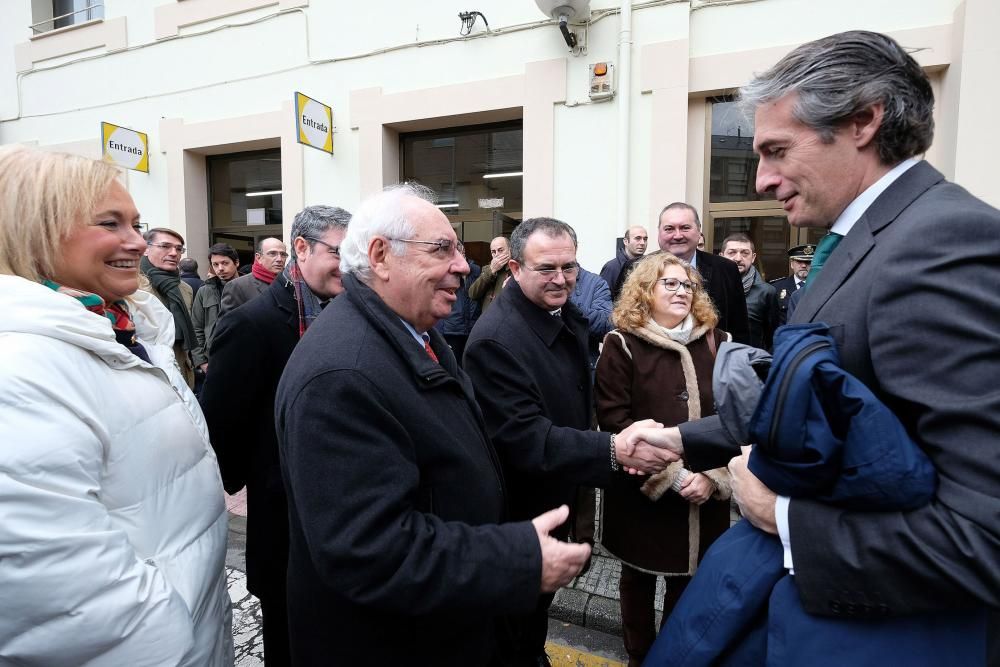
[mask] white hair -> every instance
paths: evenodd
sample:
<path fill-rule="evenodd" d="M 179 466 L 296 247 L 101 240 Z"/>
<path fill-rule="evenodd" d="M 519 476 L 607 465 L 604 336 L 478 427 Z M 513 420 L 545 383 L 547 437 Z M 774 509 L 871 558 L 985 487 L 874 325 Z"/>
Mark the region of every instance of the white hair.
<path fill-rule="evenodd" d="M 405 216 L 405 198 L 414 197 L 434 203 L 436 198 L 432 190 L 424 186 L 413 183 L 405 183 L 387 187 L 381 192 L 369 198 L 362 203 L 352 218 L 344 239 L 341 244 L 341 271 L 354 275 L 362 282 L 368 284 L 371 279 L 371 270 L 368 254 L 368 246 L 373 236 L 383 236 L 389 239 L 391 252 L 395 255 L 402 255 L 405 251 L 405 244 L 395 239 L 408 239 L 413 237 L 416 232 Z"/>

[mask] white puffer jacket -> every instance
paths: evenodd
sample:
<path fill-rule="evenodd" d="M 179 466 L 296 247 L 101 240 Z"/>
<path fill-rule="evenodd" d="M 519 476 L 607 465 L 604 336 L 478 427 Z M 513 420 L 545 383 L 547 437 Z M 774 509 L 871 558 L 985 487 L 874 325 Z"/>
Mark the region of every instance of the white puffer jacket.
<path fill-rule="evenodd" d="M 147 364 L 115 341 L 109 319 L 88 312 L 77 300 L 22 278 L 0 274 L 0 665 L 217 666 L 233 664 L 230 608 L 224 569 L 227 523 L 222 484 L 201 411 L 176 368 L 173 352 L 174 328 L 170 312 L 148 293 L 136 292 L 131 308 L 139 337 L 154 364 Z"/>

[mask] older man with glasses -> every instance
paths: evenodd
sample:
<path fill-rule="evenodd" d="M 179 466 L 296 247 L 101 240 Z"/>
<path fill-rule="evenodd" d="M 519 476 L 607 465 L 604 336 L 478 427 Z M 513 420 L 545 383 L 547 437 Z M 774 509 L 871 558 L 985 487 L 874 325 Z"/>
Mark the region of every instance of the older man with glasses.
<path fill-rule="evenodd" d="M 271 237 L 260 240 L 250 273 L 239 277 L 226 284 L 222 297 L 220 315 L 230 311 L 244 304 L 265 291 L 274 280 L 282 271 L 289 256 L 286 245 L 278 238 Z"/>
<path fill-rule="evenodd" d="M 179 263 L 186 250 L 183 237 L 176 231 L 166 228 L 153 228 L 142 234 L 148 247 L 140 262 L 141 277 L 139 288 L 153 294 L 172 312 L 176 333 L 174 350 L 177 363 L 188 385 L 193 389 L 195 385 L 194 367 L 190 354 L 198 345 L 191 315 L 194 294 L 191 286 L 180 279 Z"/>
<path fill-rule="evenodd" d="M 279 386 L 275 412 L 283 479 L 288 496 L 290 547 L 288 566 L 289 634 L 293 664 L 436 665 L 487 665 L 494 659 L 494 616 L 533 609 L 540 592 L 553 592 L 581 570 L 590 547 L 563 543 L 548 534 L 567 517 L 566 507 L 506 525 L 508 507 L 502 472 L 468 378 L 434 324 L 449 315 L 468 265 L 458 249 L 455 231 L 424 188 L 404 184 L 379 193 L 360 206 L 340 247 L 346 292 L 325 310 L 292 354 Z M 606 436 L 596 449 L 594 467 L 610 469 Z"/>

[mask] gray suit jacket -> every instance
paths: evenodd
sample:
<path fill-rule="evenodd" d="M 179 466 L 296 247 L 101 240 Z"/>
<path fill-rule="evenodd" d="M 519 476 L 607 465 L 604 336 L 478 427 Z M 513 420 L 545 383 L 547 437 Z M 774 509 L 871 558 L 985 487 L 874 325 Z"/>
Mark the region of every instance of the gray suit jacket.
<path fill-rule="evenodd" d="M 788 511 L 796 584 L 807 612 L 852 618 L 981 605 L 1000 606 L 1000 388 L 1000 212 L 951 183 L 925 161 L 909 169 L 874 202 L 831 255 L 825 267 L 799 301 L 789 323 L 827 322 L 837 338 L 843 367 L 869 386 L 895 413 L 938 468 L 939 485 L 934 502 L 916 511 L 868 513 L 846 510 L 809 500 L 792 500 Z"/>

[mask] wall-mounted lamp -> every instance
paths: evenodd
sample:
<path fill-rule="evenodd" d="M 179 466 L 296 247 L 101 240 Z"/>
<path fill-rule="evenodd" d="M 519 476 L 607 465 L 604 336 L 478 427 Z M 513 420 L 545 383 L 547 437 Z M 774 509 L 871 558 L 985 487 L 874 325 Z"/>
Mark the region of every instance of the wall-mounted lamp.
<path fill-rule="evenodd" d="M 578 43 L 576 34 L 570 30 L 569 25 L 571 21 L 581 22 L 589 19 L 590 13 L 589 0 L 535 0 L 536 4 L 542 12 L 551 18 L 558 21 L 559 28 L 567 45 L 572 49 L 576 48 Z"/>

